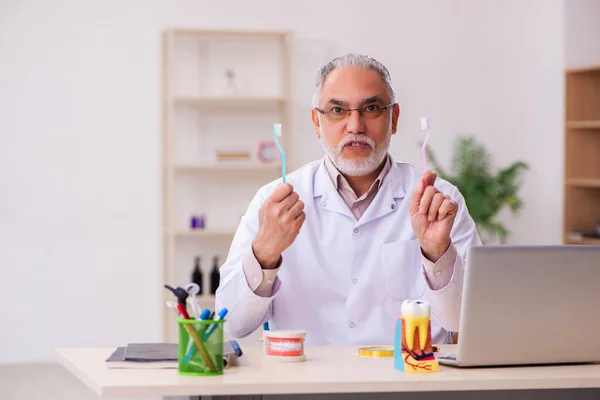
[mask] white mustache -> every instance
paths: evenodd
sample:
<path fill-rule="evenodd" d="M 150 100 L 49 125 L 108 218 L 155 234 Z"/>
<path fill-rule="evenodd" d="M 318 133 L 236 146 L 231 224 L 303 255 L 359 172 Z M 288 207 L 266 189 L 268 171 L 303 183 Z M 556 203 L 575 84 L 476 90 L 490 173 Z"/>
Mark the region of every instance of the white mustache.
<path fill-rule="evenodd" d="M 357 142 L 364 143 L 368 145 L 373 149 L 375 145 L 374 141 L 368 137 L 364 135 L 349 135 L 340 141 L 338 148 L 339 148 L 340 152 L 346 144 L 353 142 Z"/>

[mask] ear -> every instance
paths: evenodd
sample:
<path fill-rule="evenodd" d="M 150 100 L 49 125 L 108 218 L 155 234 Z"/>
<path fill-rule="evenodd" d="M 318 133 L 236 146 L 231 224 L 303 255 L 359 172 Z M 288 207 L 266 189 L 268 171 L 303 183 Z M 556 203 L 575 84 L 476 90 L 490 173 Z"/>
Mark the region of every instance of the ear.
<path fill-rule="evenodd" d="M 320 138 L 320 127 L 319 112 L 313 108 L 312 110 L 311 108 L 311 117 L 313 124 L 315 128 L 317 138 L 321 139 Z"/>
<path fill-rule="evenodd" d="M 398 104 L 397 103 L 393 106 L 392 117 L 392 134 L 394 134 L 398 131 L 397 130 L 398 121 L 400 113 L 400 108 Z"/>

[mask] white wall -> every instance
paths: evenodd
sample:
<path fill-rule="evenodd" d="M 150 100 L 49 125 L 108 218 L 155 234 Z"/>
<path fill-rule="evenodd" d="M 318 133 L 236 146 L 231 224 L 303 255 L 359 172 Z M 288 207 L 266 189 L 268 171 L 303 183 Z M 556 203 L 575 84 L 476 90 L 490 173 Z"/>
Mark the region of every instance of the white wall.
<path fill-rule="evenodd" d="M 0 3 L 0 175 L 0 285 L 2 328 L 0 332 L 0 362 L 51 360 L 53 347 L 74 346 L 113 346 L 128 340 L 159 340 L 160 183 L 158 57 L 159 3 L 145 0 L 123 6 L 117 1 L 89 3 L 73 1 L 15 1 Z"/>
<path fill-rule="evenodd" d="M 567 0 L 565 3 L 565 63 L 568 68 L 573 68 L 600 64 L 600 0 Z"/>
<path fill-rule="evenodd" d="M 393 140 L 392 153 L 397 158 L 419 163 L 419 116 L 428 115 L 432 121 L 431 145 L 447 162 L 453 137 L 466 132 L 475 134 L 494 153 L 494 161 L 501 166 L 520 158 L 531 165 L 522 193 L 526 207 L 517 219 L 505 215 L 513 243 L 559 243 L 561 235 L 563 12 L 561 0 L 453 1 L 322 1 L 284 2 L 273 0 L 215 2 L 146 0 L 82 2 L 67 0 L 52 2 L 11 0 L 0 4 L 0 216 L 1 315 L 4 321 L 0 346 L 0 362 L 50 360 L 52 348 L 62 346 L 113 346 L 131 341 L 160 340 L 161 289 L 160 284 L 160 130 L 159 33 L 169 26 L 295 30 L 298 38 L 296 101 L 300 113 L 295 141 L 301 163 L 322 156 L 308 116 L 316 69 L 333 56 L 349 51 L 369 53 L 389 67 L 402 109 L 400 132 Z"/>

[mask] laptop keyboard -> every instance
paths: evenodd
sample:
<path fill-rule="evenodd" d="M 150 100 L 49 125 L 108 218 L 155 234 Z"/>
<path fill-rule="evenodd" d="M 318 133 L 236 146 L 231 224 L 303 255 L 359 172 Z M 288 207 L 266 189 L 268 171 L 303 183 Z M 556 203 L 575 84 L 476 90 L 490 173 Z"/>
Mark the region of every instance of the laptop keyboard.
<path fill-rule="evenodd" d="M 456 360 L 456 354 L 440 354 L 436 357 L 438 358 L 452 360 Z"/>

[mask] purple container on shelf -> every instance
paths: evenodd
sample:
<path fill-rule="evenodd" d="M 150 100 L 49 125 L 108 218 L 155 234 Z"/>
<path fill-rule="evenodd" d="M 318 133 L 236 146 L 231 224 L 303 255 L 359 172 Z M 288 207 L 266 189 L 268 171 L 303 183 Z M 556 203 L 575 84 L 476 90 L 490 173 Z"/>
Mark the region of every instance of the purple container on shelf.
<path fill-rule="evenodd" d="M 192 215 L 191 219 L 190 220 L 190 228 L 193 229 L 201 229 L 205 227 L 205 217 L 204 213 L 199 215 Z"/>

